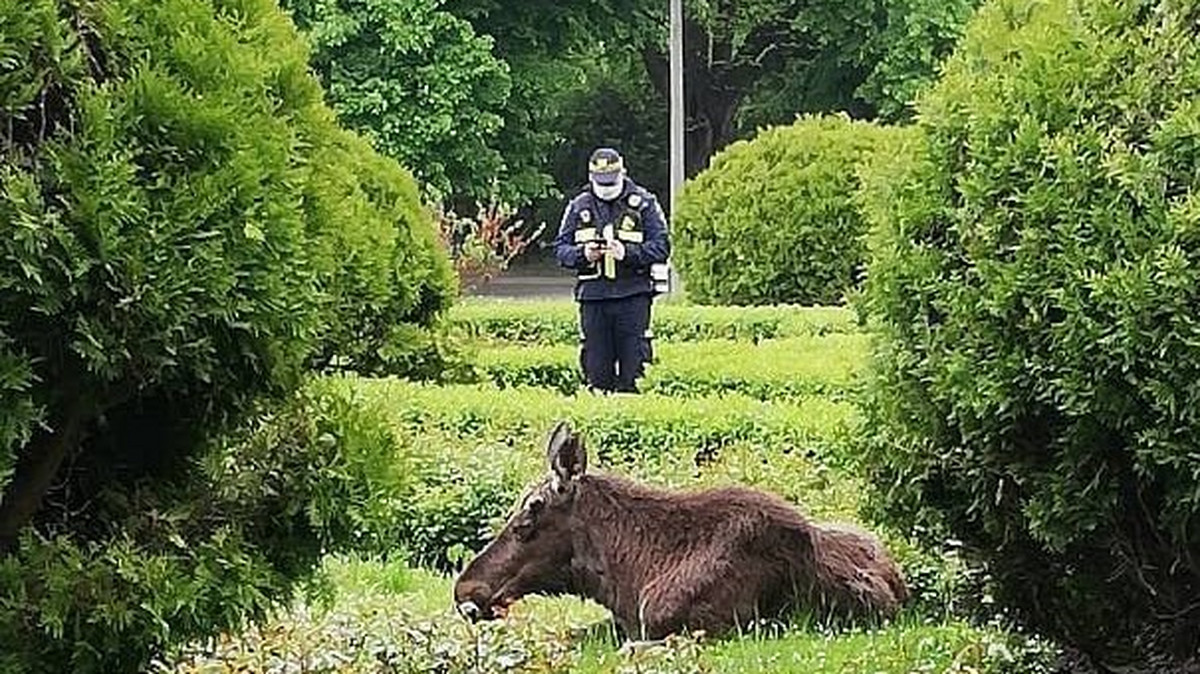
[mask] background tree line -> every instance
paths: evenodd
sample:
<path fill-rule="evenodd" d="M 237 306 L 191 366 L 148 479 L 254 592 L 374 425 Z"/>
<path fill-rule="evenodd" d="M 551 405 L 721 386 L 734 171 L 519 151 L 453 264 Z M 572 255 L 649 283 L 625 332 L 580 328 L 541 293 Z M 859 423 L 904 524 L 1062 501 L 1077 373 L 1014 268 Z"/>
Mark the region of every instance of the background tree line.
<path fill-rule="evenodd" d="M 461 209 L 476 201 L 496 199 L 534 211 L 535 220 L 555 221 L 561 198 L 582 184 L 584 157 L 598 143 L 619 146 L 640 180 L 662 194 L 667 190 L 668 3 L 663 0 L 576 0 L 503 3 L 492 0 L 281 0 L 314 46 L 313 63 L 342 121 L 373 139 L 378 148 L 411 168 L 427 192 Z M 695 176 L 718 150 L 764 126 L 790 122 L 801 113 L 844 111 L 856 118 L 896 121 L 910 117 L 913 94 L 934 77 L 937 64 L 950 50 L 977 1 L 881 0 L 849 4 L 830 1 L 764 0 L 733 2 L 690 0 L 685 3 L 685 72 L 687 176 Z"/>

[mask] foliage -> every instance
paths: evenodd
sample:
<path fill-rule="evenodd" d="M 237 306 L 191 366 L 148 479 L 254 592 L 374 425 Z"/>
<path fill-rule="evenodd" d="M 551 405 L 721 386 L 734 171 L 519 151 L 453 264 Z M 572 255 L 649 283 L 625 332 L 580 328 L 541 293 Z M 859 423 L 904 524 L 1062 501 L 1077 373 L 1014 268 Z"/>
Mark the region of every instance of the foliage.
<path fill-rule="evenodd" d="M 655 93 L 645 67 L 638 55 L 614 50 L 606 45 L 590 47 L 581 66 L 582 82 L 559 103 L 555 124 L 564 138 L 553 155 L 552 176 L 565 194 L 572 196 L 587 184 L 587 161 L 595 147 L 614 147 L 620 151 L 631 178 L 660 197 L 660 203 L 669 204 L 669 160 L 668 111 L 665 99 Z M 554 223 L 561 217 L 563 204 L 554 203 Z"/>
<path fill-rule="evenodd" d="M 648 367 L 646 375 L 638 384 L 642 392 L 685 397 L 692 397 L 736 393 L 763 400 L 786 400 L 821 395 L 834 399 L 847 396 L 867 352 L 867 338 L 863 335 L 830 335 L 821 338 L 801 337 L 748 343 L 716 340 L 690 343 L 662 343 L 655 347 L 655 362 Z M 584 388 L 579 362 L 579 347 L 557 346 L 544 347 L 498 346 L 480 350 L 475 359 L 481 376 L 501 388 L 524 386 L 550 387 L 568 396 Z"/>
<path fill-rule="evenodd" d="M 494 56 L 506 66 L 512 87 L 500 113 L 503 129 L 486 147 L 504 157 L 505 169 L 497 186 L 512 204 L 528 196 L 532 220 L 554 221 L 562 204 L 551 203 L 574 192 L 582 182 L 585 153 L 599 144 L 618 146 L 627 154 L 636 176 L 664 198 L 668 189 L 665 138 L 668 80 L 666 3 L 654 1 L 538 0 L 516 4 L 484 0 L 386 0 L 386 4 L 437 6 L 438 11 L 469 22 L 477 35 L 494 39 Z M 750 137 L 760 126 L 790 123 L 798 113 L 848 112 L 857 117 L 904 118 L 911 93 L 930 79 L 976 0 L 955 0 L 940 4 L 914 0 L 875 0 L 865 3 L 799 3 L 794 0 L 761 0 L 730 4 L 698 0 L 686 2 L 685 76 L 690 92 L 686 102 L 688 176 L 700 172 L 714 153 L 736 139 Z M 434 42 L 430 58 L 440 49 Z"/>
<path fill-rule="evenodd" d="M 566 599 L 529 598 L 517 605 L 506 622 L 469 626 L 448 606 L 451 579 L 386 563 L 338 559 L 327 565 L 341 592 L 329 611 L 298 606 L 265 626 L 234 639 L 196 645 L 153 671 L 180 674 L 246 669 L 273 671 L 291 668 L 318 673 L 370 674 L 401 671 L 561 673 L 678 674 L 682 672 L 800 672 L 820 674 L 939 672 L 961 674 L 1045 674 L 1056 655 L 1046 642 L 989 625 L 974 627 L 958 620 L 931 625 L 903 622 L 878 630 L 828 634 L 797 628 L 775 635 L 749 634 L 740 639 L 705 641 L 689 636 L 671 638 L 664 643 L 634 650 L 620 649 L 597 604 Z"/>
<path fill-rule="evenodd" d="M 334 123 L 296 31 L 270 0 L 118 0 L 102 3 L 4 0 L 0 2 L 0 102 L 0 525 L 0 632 L 8 661 L 44 671 L 121 671 L 173 638 L 183 638 L 260 613 L 316 560 L 321 546 L 338 544 L 345 524 L 335 512 L 371 475 L 331 458 L 332 475 L 295 470 L 317 464 L 328 447 L 286 466 L 294 491 L 274 491 L 279 503 L 256 492 L 262 510 L 241 508 L 204 490 L 217 479 L 195 468 L 200 451 L 265 409 L 263 400 L 286 400 L 310 369 L 347 366 L 390 373 L 413 364 L 413 353 L 430 349 L 430 326 L 450 300 L 452 276 L 410 175 Z M 306 452 L 317 440 L 304 435 L 292 450 Z"/>
<path fill-rule="evenodd" d="M 759 341 L 813 335 L 852 333 L 855 329 L 853 312 L 844 308 L 824 307 L 768 306 L 750 307 L 728 306 L 705 306 L 669 303 L 657 303 L 652 312 L 652 327 L 656 342 L 689 342 L 711 340 Z M 447 315 L 447 326 L 456 334 L 473 341 L 552 345 L 578 345 L 580 335 L 578 309 L 573 303 L 557 301 L 528 301 L 509 303 L 475 298 L 462 301 L 450 309 Z"/>
<path fill-rule="evenodd" d="M 508 168 L 499 185 L 510 203 L 523 204 L 516 196 L 556 199 L 572 190 L 574 184 L 556 183 L 546 162 L 565 145 L 576 145 L 568 136 L 561 116 L 585 87 L 587 65 L 580 60 L 596 45 L 598 35 L 607 40 L 625 32 L 624 25 L 631 25 L 625 10 L 634 4 L 633 0 L 601 2 L 594 0 L 529 0 L 519 3 L 490 0 L 446 0 L 445 9 L 460 18 L 470 21 L 476 32 L 494 38 L 496 55 L 508 65 L 512 82 L 512 90 L 503 112 L 503 129 L 496 146 L 505 159 Z"/>
<path fill-rule="evenodd" d="M 688 135 L 688 176 L 699 174 L 714 155 L 735 140 L 752 137 L 760 127 L 791 123 L 797 115 L 842 112 L 867 120 L 881 114 L 888 121 L 906 117 L 911 94 L 933 78 L 937 67 L 949 52 L 978 0 L 952 0 L 936 3 L 919 0 L 876 0 L 853 3 L 802 3 L 795 0 L 757 0 L 735 3 L 696 0 L 685 2 L 685 79 L 689 87 L 686 108 Z M 648 19 L 635 22 L 634 38 L 616 44 L 635 44 L 638 57 L 646 63 L 658 98 L 665 100 L 667 89 L 667 5 L 659 2 L 641 2 L 640 12 Z"/>
<path fill-rule="evenodd" d="M 735 143 L 715 158 L 710 168 L 685 186 L 673 224 L 674 255 L 690 299 L 704 303 L 751 304 L 797 303 L 814 304 L 838 302 L 855 285 L 864 257 L 865 226 L 855 203 L 857 162 L 884 138 L 885 129 L 839 117 L 808 117 L 790 126 L 765 130 L 753 141 Z"/>
<path fill-rule="evenodd" d="M 823 14 L 812 15 L 807 12 L 797 17 L 814 34 L 840 26 L 857 26 L 857 32 L 841 33 L 818 41 L 820 51 L 812 51 L 783 63 L 779 68 L 766 70 L 746 95 L 736 117 L 738 133 L 744 136 L 761 127 L 787 123 L 797 115 L 845 111 L 857 117 L 893 122 L 909 119 L 917 93 L 935 80 L 938 69 L 954 47 L 980 0 L 877 0 L 837 8 L 844 15 L 830 22 Z"/>
<path fill-rule="evenodd" d="M 491 198 L 507 168 L 497 144 L 503 125 L 502 115 L 511 92 L 510 68 L 493 53 L 492 39 L 476 33 L 469 23 L 444 9 L 445 0 L 286 0 L 283 4 L 313 45 L 312 63 L 341 121 L 370 138 L 378 150 L 409 167 L 430 194 L 463 200 Z M 526 195 L 503 194 L 508 198 Z"/>
<path fill-rule="evenodd" d="M 884 0 L 881 4 L 886 15 L 886 22 L 877 37 L 863 46 L 864 60 L 874 64 L 873 69 L 856 91 L 857 95 L 869 102 L 882 120 L 894 122 L 910 118 L 919 92 L 933 84 L 943 63 L 961 38 L 962 32 L 981 0 Z"/>
<path fill-rule="evenodd" d="M 306 207 L 304 214 L 309 230 L 318 234 L 308 252 L 319 259 L 332 278 L 328 282 L 330 301 L 320 319 L 325 332 L 314 362 L 320 366 L 350 369 L 363 374 L 391 374 L 433 379 L 453 363 L 435 326 L 455 295 L 454 272 L 411 176 L 396 163 L 372 151 L 364 141 L 339 130 L 327 144 L 313 138 L 313 150 L 321 159 L 312 161 L 305 191 Z"/>
<path fill-rule="evenodd" d="M 176 478 L 103 491 L 77 528 L 112 529 L 114 535 L 88 540 L 62 533 L 45 536 L 28 529 L 14 552 L 0 559 L 0 639 L 7 645 L 0 657 L 1 671 L 44 672 L 103 672 L 138 671 L 155 655 L 170 645 L 241 626 L 246 619 L 261 619 L 279 599 L 289 597 L 296 581 L 308 579 L 324 554 L 346 549 L 387 550 L 400 532 L 404 511 L 394 500 L 409 479 L 392 458 L 398 449 L 380 414 L 349 391 L 318 382 L 279 408 L 267 410 L 237 432 L 209 443 Z"/>
<path fill-rule="evenodd" d="M 800 624 L 787 631 L 768 630 L 714 643 L 682 637 L 662 646 L 619 653 L 600 606 L 572 599 L 528 598 L 517 605 L 504 623 L 470 626 L 453 613 L 447 577 L 405 568 L 395 553 L 384 562 L 331 559 L 326 567 L 339 592 L 331 608 L 310 599 L 235 637 L 194 642 L 159 665 L 161 671 L 197 672 L 215 668 L 302 668 L 311 671 L 383 672 L 396 670 L 569 672 L 616 671 L 861 671 L 866 663 L 881 671 L 1044 672 L 1052 652 L 1044 643 L 991 626 L 970 628 L 955 615 L 989 616 L 981 576 L 954 552 L 920 551 L 883 529 L 889 545 L 903 565 L 917 599 L 898 623 L 880 630 L 827 633 Z M 546 390 L 420 385 L 405 382 L 342 378 L 324 383 L 345 392 L 377 422 L 382 414 L 389 429 L 393 474 L 405 477 L 389 495 L 404 524 L 394 540 L 416 564 L 453 571 L 493 533 L 525 485 L 545 474 L 544 434 L 561 417 L 586 430 L 596 467 L 675 488 L 736 483 L 754 485 L 782 494 L 819 520 L 854 519 L 862 490 L 852 471 L 859 459 L 848 452 L 849 433 L 860 432 L 853 406 L 816 397 L 790 404 L 760 402 L 740 396 L 689 398 L 649 395 L 628 399 L 583 396 L 566 398 Z M 840 359 L 862 364 L 862 335 L 835 335 L 826 340 L 806 338 L 761 344 L 773 356 L 789 353 L 795 364 Z M 802 317 L 846 320 L 846 311 L 672 307 L 706 319 Z M 509 307 L 488 301 L 467 304 L 482 324 L 490 311 L 507 318 L 533 312 L 571 314 L 570 302 Z M 754 348 L 745 343 L 721 368 L 749 372 Z M 717 358 L 725 344 L 665 343 L 662 348 L 705 348 Z M 680 339 L 695 339 L 697 334 L 683 331 Z"/>
<path fill-rule="evenodd" d="M 945 528 L 990 562 L 1005 601 L 1038 626 L 1114 663 L 1133 660 L 1166 669 L 1158 657 L 1200 655 L 1200 569 L 1195 553 L 1200 536 L 1200 460 L 1194 450 L 1200 434 L 1200 328 L 1194 319 L 1200 279 L 1197 196 L 1200 108 L 1187 94 L 1200 83 L 1200 49 L 1192 31 L 1199 12 L 1193 3 L 1153 2 L 999 0 L 978 15 L 942 80 L 920 104 L 919 128 L 907 150 L 877 161 L 865 171 L 863 207 L 877 227 L 867 300 L 880 332 L 865 448 L 879 503 L 895 521 Z"/>
<path fill-rule="evenodd" d="M 508 207 L 494 203 L 487 207 L 479 205 L 475 218 L 457 216 L 453 211 L 438 213 L 441 243 L 452 259 L 459 281 L 459 292 L 479 288 L 507 270 L 512 260 L 524 252 L 542 233 L 544 225 L 531 231 L 526 231 L 522 220 L 512 221 L 513 212 Z"/>
<path fill-rule="evenodd" d="M 566 398 L 545 389 L 515 389 L 501 393 L 492 386 L 423 386 L 394 380 L 376 381 L 347 379 L 345 384 L 361 387 L 363 396 L 386 409 L 399 445 L 407 448 L 405 456 L 420 457 L 407 470 L 410 474 L 454 475 L 453 483 L 472 488 L 475 476 L 504 476 L 508 491 L 493 506 L 492 517 L 501 516 L 527 482 L 545 473 L 545 436 L 558 420 L 567 419 L 586 436 L 599 469 L 615 469 L 657 482 L 681 487 L 698 479 L 736 479 L 769 486 L 821 513 L 853 517 L 857 491 L 851 478 L 840 476 L 835 486 L 827 466 L 847 465 L 852 458 L 843 451 L 855 412 L 851 405 L 817 398 L 789 404 L 764 402 L 733 394 L 720 398 L 685 399 L 646 394 L 630 400 L 586 395 Z M 409 550 L 419 558 L 427 550 Z M 440 503 L 439 497 L 431 495 L 427 502 Z M 425 502 L 424 494 L 413 498 Z"/>

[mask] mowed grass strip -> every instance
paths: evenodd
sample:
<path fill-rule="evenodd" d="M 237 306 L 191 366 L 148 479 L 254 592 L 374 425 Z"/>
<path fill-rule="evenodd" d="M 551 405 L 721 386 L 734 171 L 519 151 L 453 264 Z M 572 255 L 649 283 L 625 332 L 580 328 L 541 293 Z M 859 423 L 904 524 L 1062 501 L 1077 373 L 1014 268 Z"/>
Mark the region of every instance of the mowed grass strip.
<path fill-rule="evenodd" d="M 721 339 L 751 342 L 798 336 L 856 332 L 858 328 L 853 312 L 845 308 L 782 306 L 759 307 L 707 306 L 657 301 L 652 312 L 652 329 L 660 342 L 679 342 Z M 449 324 L 456 333 L 471 340 L 495 343 L 504 342 L 528 345 L 577 345 L 580 336 L 577 304 L 563 300 L 509 301 L 469 297 L 454 306 L 449 313 Z"/>
<path fill-rule="evenodd" d="M 956 620 L 928 623 L 907 616 L 883 628 L 830 633 L 799 625 L 771 635 L 755 633 L 720 640 L 672 639 L 663 645 L 630 653 L 621 652 L 606 610 L 593 602 L 570 598 L 530 597 L 515 605 L 506 621 L 469 626 L 452 610 L 452 575 L 408 568 L 402 563 L 338 558 L 327 560 L 325 569 L 338 593 L 329 606 L 300 603 L 263 626 L 250 629 L 236 637 L 194 646 L 160 664 L 156 671 L 183 674 L 217 671 L 336 671 L 345 674 L 369 674 L 398 671 L 501 672 L 533 674 L 639 672 L 643 674 L 687 673 L 908 674 L 912 672 L 1014 674 L 1047 672 L 1054 653 L 1046 644 L 991 627 L 974 627 Z"/>
<path fill-rule="evenodd" d="M 763 400 L 775 400 L 821 395 L 844 396 L 854 384 L 868 358 L 870 338 L 864 334 L 830 334 L 765 340 L 757 343 L 722 340 L 695 342 L 655 342 L 655 359 L 638 387 L 644 392 L 683 397 L 698 397 L 737 393 Z M 584 385 L 577 345 L 528 346 L 512 345 L 491 345 L 477 349 L 472 358 L 480 377 L 502 388 L 529 386 L 545 387 L 570 396 Z"/>

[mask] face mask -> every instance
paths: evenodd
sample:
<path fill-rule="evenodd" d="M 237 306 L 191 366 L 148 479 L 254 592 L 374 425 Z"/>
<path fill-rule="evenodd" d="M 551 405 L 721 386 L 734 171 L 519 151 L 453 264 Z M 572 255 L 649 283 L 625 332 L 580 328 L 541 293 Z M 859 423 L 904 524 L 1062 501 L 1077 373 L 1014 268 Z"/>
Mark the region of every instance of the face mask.
<path fill-rule="evenodd" d="M 592 185 L 593 192 L 597 198 L 607 201 L 611 201 L 619 198 L 623 190 L 623 185 L 621 181 L 611 185 L 601 185 L 594 183 Z"/>

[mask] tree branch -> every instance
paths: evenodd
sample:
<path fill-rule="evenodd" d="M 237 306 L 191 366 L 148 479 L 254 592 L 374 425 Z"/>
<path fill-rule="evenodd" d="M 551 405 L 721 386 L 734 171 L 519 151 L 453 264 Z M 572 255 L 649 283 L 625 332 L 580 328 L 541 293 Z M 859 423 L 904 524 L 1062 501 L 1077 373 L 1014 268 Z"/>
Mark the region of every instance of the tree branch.
<path fill-rule="evenodd" d="M 70 404 L 70 408 L 57 419 L 52 428 L 43 429 L 26 445 L 23 459 L 19 465 L 7 493 L 0 505 L 0 554 L 9 551 L 14 545 L 21 530 L 40 509 L 45 494 L 49 491 L 64 460 L 81 442 L 85 426 L 95 415 L 94 406 L 84 398 L 74 397 Z"/>
<path fill-rule="evenodd" d="M 65 460 L 80 447 L 91 425 L 103 412 L 123 405 L 134 397 L 139 388 L 135 382 L 127 380 L 116 384 L 84 386 L 79 378 L 66 377 L 73 383 L 60 385 L 60 412 L 52 416 L 49 424 L 38 432 L 24 448 L 23 455 L 9 488 L 0 501 L 0 554 L 10 551 L 15 545 L 21 531 L 41 510 L 45 496 L 53 486 Z"/>

